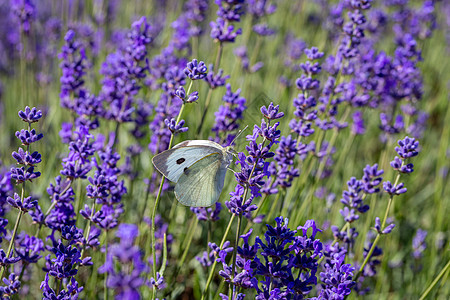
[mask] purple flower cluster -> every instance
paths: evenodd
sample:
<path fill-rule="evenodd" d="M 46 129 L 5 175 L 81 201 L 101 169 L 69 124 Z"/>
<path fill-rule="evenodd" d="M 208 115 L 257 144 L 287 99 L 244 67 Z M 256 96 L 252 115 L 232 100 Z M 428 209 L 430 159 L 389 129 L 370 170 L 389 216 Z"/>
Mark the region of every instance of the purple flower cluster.
<path fill-rule="evenodd" d="M 22 165 L 22 167 L 11 168 L 11 178 L 15 180 L 17 184 L 23 183 L 27 181 L 31 181 L 39 177 L 42 173 L 35 171 L 35 166 L 41 162 L 41 155 L 37 152 L 30 153 L 29 150 L 31 144 L 36 142 L 43 138 L 43 133 L 38 134 L 35 129 L 31 129 L 31 124 L 38 121 L 42 116 L 41 111 L 37 112 L 36 108 L 31 109 L 26 107 L 25 111 L 20 111 L 19 116 L 24 122 L 28 123 L 28 129 L 22 129 L 21 131 L 17 131 L 15 135 L 21 142 L 23 146 L 26 146 L 26 152 L 21 147 L 16 153 L 15 150 L 12 154 L 18 165 Z M 18 196 L 13 198 L 23 202 L 25 200 Z M 16 201 L 11 199 L 10 204 Z M 16 203 L 17 205 L 21 204 Z M 28 208 L 34 207 L 32 206 Z"/>
<path fill-rule="evenodd" d="M 261 36 L 268 36 L 276 34 L 276 30 L 269 27 L 267 23 L 260 21 L 268 18 L 266 17 L 276 12 L 277 6 L 269 1 L 265 0 L 250 0 L 247 4 L 247 11 L 249 15 L 251 15 L 253 20 L 260 23 L 255 24 L 252 28 L 255 33 Z"/>
<path fill-rule="evenodd" d="M 182 104 L 193 103 L 197 101 L 199 97 L 197 91 L 187 94 L 190 90 L 186 91 L 183 86 L 186 82 L 186 78 L 191 79 L 191 85 L 193 81 L 202 79 L 206 81 L 215 75 L 211 71 L 212 66 L 209 67 L 209 72 L 204 62 L 194 59 L 189 62 L 183 62 L 185 68 L 181 69 L 176 61 L 171 62 L 171 66 L 165 73 L 164 77 L 166 81 L 161 86 L 163 92 L 155 109 L 156 114 L 149 126 L 151 133 L 151 140 L 148 146 L 152 153 L 158 153 L 167 149 L 172 134 L 176 134 L 181 132 L 185 132 L 189 129 L 183 126 L 185 120 L 181 120 L 175 125 Z"/>
<path fill-rule="evenodd" d="M 190 207 L 191 211 L 195 213 L 198 219 L 197 220 L 214 222 L 220 220 L 219 215 L 222 209 L 222 205 L 220 202 L 216 202 L 214 210 L 212 207 Z"/>
<path fill-rule="evenodd" d="M 79 287 L 77 282 L 74 277 L 78 272 L 78 265 L 88 266 L 93 264 L 90 257 L 82 259 L 80 251 L 76 245 L 82 237 L 82 234 L 75 230 L 75 227 L 68 227 L 67 230 L 74 234 L 65 234 L 65 241 L 60 240 L 58 241 L 53 240 L 53 247 L 49 247 L 52 254 L 48 254 L 45 258 L 46 263 L 43 269 L 47 273 L 45 279 L 41 284 L 41 291 L 42 289 L 44 299 L 67 299 L 71 294 L 76 298 L 83 289 L 83 287 Z M 66 289 L 55 291 L 50 286 L 50 277 L 54 277 L 54 280 L 59 284 L 64 282 L 68 285 Z"/>
<path fill-rule="evenodd" d="M 103 117 L 107 119 L 114 120 L 120 123 L 133 121 L 133 117 L 135 97 L 141 86 L 141 81 L 145 79 L 149 71 L 149 64 L 147 56 L 147 47 L 153 40 L 151 33 L 151 27 L 145 16 L 132 24 L 132 28 L 127 36 L 126 43 L 123 48 L 114 53 L 108 55 L 105 62 L 102 66 L 101 72 L 104 76 L 102 90 L 100 97 L 105 108 Z"/>
<path fill-rule="evenodd" d="M 19 20 L 21 31 L 23 31 L 26 35 L 30 34 L 31 26 L 31 25 L 36 14 L 36 8 L 34 4 L 33 4 L 31 0 L 24 0 L 20 1 L 11 1 L 11 9 L 16 18 Z"/>
<path fill-rule="evenodd" d="M 189 0 L 184 4 L 185 13 L 189 26 L 189 32 L 191 36 L 195 37 L 200 36 L 203 32 L 201 24 L 206 19 L 206 15 L 209 7 L 209 1 L 205 0 Z"/>
<path fill-rule="evenodd" d="M 217 261 L 223 264 L 223 270 L 218 273 L 227 281 L 231 283 L 242 291 L 253 288 L 256 292 L 256 299 L 304 299 L 318 283 L 319 260 L 325 253 L 322 243 L 315 237 L 321 231 L 313 220 L 307 221 L 304 226 L 300 226 L 295 230 L 291 230 L 288 226 L 288 219 L 281 217 L 275 218 L 276 226 L 268 225 L 263 239 L 256 237 L 254 245 L 248 242 L 253 229 L 240 237 L 244 243 L 238 247 L 237 267 L 239 271 L 235 277 L 231 275 L 232 270 L 225 260 L 230 251 L 229 247 L 219 251 Z M 323 271 L 319 274 L 322 282 L 319 296 L 311 299 L 328 299 L 327 295 L 335 299 L 349 295 L 355 283 L 352 279 L 354 268 L 349 264 L 344 264 L 345 252 L 334 254 L 325 260 Z M 239 299 L 246 295 L 236 293 L 234 298 Z M 229 299 L 224 294 L 221 299 Z"/>
<path fill-rule="evenodd" d="M 142 252 L 138 246 L 134 245 L 135 241 L 139 234 L 137 226 L 132 224 L 121 224 L 118 228 L 116 235 L 120 240 L 119 243 L 110 244 L 107 250 L 105 264 L 98 269 L 100 274 L 106 273 L 108 275 L 107 284 L 108 288 L 113 289 L 117 298 L 122 299 L 140 299 L 141 295 L 139 290 L 141 286 L 148 284 L 145 277 L 149 271 L 148 265 L 144 262 Z"/>
<path fill-rule="evenodd" d="M 8 219 L 4 218 L 6 214 L 9 209 L 9 206 L 7 200 L 10 195 L 12 195 L 13 190 L 13 186 L 11 180 L 11 173 L 3 166 L 0 160 L 0 244 L 3 240 L 7 234 L 6 226 L 8 225 Z"/>
<path fill-rule="evenodd" d="M 0 297 L 2 297 L 2 299 L 9 299 L 15 294 L 17 294 L 19 289 L 21 285 L 19 278 L 15 273 L 11 273 L 8 278 L 3 278 L 3 282 L 6 286 L 0 286 Z"/>
<path fill-rule="evenodd" d="M 418 155 L 419 151 L 419 142 L 414 138 L 409 138 L 407 135 L 403 140 L 399 140 L 398 143 L 399 146 L 395 147 L 395 150 L 400 157 L 395 156 L 394 160 L 390 163 L 393 169 L 401 173 L 412 173 L 414 170 L 414 166 L 412 163 L 408 163 L 409 159 Z M 392 196 L 395 195 L 399 195 L 404 193 L 408 190 L 405 188 L 403 183 L 393 184 L 389 181 L 385 181 L 387 182 L 383 182 L 383 186 L 384 190 Z"/>
<path fill-rule="evenodd" d="M 222 99 L 224 104 L 220 106 L 217 112 L 215 112 L 215 123 L 211 130 L 215 133 L 215 141 L 222 144 L 228 144 L 236 137 L 235 132 L 239 127 L 239 123 L 243 118 L 243 114 L 246 108 L 246 99 L 240 95 L 241 91 L 239 88 L 234 94 L 229 83 L 226 86 L 226 92 Z"/>
<path fill-rule="evenodd" d="M 118 225 L 118 219 L 123 212 L 123 205 L 121 202 L 123 195 L 127 193 L 124 181 L 118 178 L 121 171 L 117 164 L 121 156 L 108 145 L 104 150 L 98 149 L 99 160 L 94 159 L 93 164 L 96 169 L 94 176 L 88 178 L 90 184 L 86 187 L 87 197 L 92 199 L 95 203 L 93 210 L 87 205 L 79 212 L 84 218 L 90 221 L 103 230 L 109 231 Z M 101 208 L 94 208 L 98 205 L 101 205 Z"/>
<path fill-rule="evenodd" d="M 234 22 L 241 22 L 241 17 L 244 13 L 244 0 L 215 0 L 215 4 L 219 7 L 217 14 L 218 17 L 216 21 L 210 22 L 211 31 L 210 35 L 215 41 L 220 43 L 229 42 L 233 43 L 238 35 L 242 34 L 242 29 L 240 28 L 235 30 L 235 26 L 231 24 Z"/>
<path fill-rule="evenodd" d="M 246 148 L 249 155 L 239 152 L 236 164 L 240 164 L 240 171 L 235 174 L 237 185 L 234 192 L 230 193 L 231 199 L 224 203 L 232 213 L 238 215 L 242 214 L 247 217 L 251 217 L 251 212 L 257 209 L 256 205 L 251 203 L 255 198 L 259 197 L 261 188 L 265 183 L 264 177 L 271 175 L 267 171 L 269 163 L 265 161 L 276 154 L 270 151 L 272 146 L 276 144 L 280 138 L 280 130 L 277 129 L 279 122 L 270 125 L 271 121 L 284 117 L 284 113 L 279 112 L 279 106 L 274 106 L 272 102 L 268 107 L 261 107 L 261 112 L 265 119 L 262 119 L 261 126 L 254 125 L 253 133 L 246 136 L 249 143 Z M 258 138 L 264 139 L 259 143 L 257 142 Z M 247 195 L 246 189 L 250 191 L 250 195 Z"/>

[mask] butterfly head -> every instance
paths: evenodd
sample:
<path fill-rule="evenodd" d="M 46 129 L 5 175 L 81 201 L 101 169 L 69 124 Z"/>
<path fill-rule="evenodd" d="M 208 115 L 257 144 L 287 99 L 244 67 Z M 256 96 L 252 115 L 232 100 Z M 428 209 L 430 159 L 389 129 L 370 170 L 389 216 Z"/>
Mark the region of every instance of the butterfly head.
<path fill-rule="evenodd" d="M 234 155 L 232 156 L 237 156 L 238 153 L 236 151 L 233 146 L 227 146 L 226 148 L 225 146 L 225 151 L 228 153 Z"/>

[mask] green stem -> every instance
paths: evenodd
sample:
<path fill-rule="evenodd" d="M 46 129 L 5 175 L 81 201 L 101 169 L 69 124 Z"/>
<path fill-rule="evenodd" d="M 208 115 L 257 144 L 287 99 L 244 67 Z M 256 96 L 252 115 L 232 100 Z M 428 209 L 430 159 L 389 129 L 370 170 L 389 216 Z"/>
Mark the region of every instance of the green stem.
<path fill-rule="evenodd" d="M 156 281 L 157 266 L 156 265 L 156 249 L 155 228 L 155 224 L 156 214 L 162 192 L 162 190 L 165 180 L 164 175 L 161 179 L 160 185 L 153 209 L 152 213 L 151 222 L 151 239 L 152 247 L 153 269 L 153 277 Z M 185 103 L 183 102 L 176 120 L 176 124 L 178 124 L 180 120 L 185 107 Z M 172 134 L 169 142 L 168 149 L 171 149 L 174 137 L 174 134 Z M 152 300 L 156 297 L 156 288 L 157 287 L 153 286 Z M 188 88 L 187 95 L 190 92 L 193 82 L 192 80 Z"/>
<path fill-rule="evenodd" d="M 8 248 L 6 255 L 6 258 L 9 258 L 12 251 L 14 247 L 14 243 L 18 228 L 22 217 L 24 213 L 22 210 L 20 210 L 17 217 L 15 225 L 13 230 Z M 25 189 L 25 183 L 24 181 L 22 185 L 21 198 L 21 202 L 23 202 Z M 7 267 L 8 266 L 4 265 L 1 272 L 0 279 L 3 279 L 4 274 Z"/>
<path fill-rule="evenodd" d="M 214 262 L 210 270 L 207 281 L 205 287 L 204 291 L 203 291 L 201 299 L 204 300 L 208 291 L 210 284 L 211 284 L 214 273 L 217 263 L 217 262 L 215 259 Z M 233 213 L 232 216 L 231 215 L 230 220 L 227 227 L 222 239 L 221 243 L 219 247 L 221 249 L 223 246 L 225 242 L 229 232 L 231 228 L 231 226 L 235 216 Z"/>
<path fill-rule="evenodd" d="M 370 260 L 371 256 L 374 251 L 377 244 L 382 234 L 378 233 L 364 261 L 354 279 L 355 282 L 359 278 L 362 273 L 365 266 L 368 262 Z M 381 226 L 382 230 L 383 229 L 386 223 L 390 209 L 393 203 L 394 194 L 393 196 L 392 194 L 389 199 Z M 400 173 L 398 173 L 395 181 L 394 186 L 396 186 L 397 185 L 400 178 Z"/>
<path fill-rule="evenodd" d="M 151 228 L 151 240 L 152 248 L 153 270 L 153 277 L 156 281 L 157 276 L 156 275 L 157 271 L 156 260 L 156 248 L 155 229 L 155 225 L 156 213 L 157 209 L 160 199 L 162 191 L 163 186 L 165 181 L 165 177 L 161 178 L 160 186 L 158 192 L 153 209 L 152 216 L 151 221 L 152 219 Z M 156 293 L 156 288 L 154 285 L 153 288 L 152 299 L 155 299 Z M 172 136 L 169 145 L 169 150 L 171 144 L 173 135 Z"/>
<path fill-rule="evenodd" d="M 216 73 L 219 69 L 220 64 L 223 51 L 223 43 L 221 42 L 219 42 L 218 53 L 217 51 L 215 62 L 214 68 L 216 71 Z"/>
<path fill-rule="evenodd" d="M 208 111 L 212 95 L 212 90 L 214 90 L 210 87 L 208 91 L 208 92 L 205 103 L 205 108 L 204 108 L 200 123 L 197 130 L 197 136 L 199 136 L 203 127 L 204 122 Z M 220 41 L 219 45 L 215 60 L 214 68 L 215 72 L 218 72 L 223 51 L 223 45 Z M 209 70 L 210 72 L 213 70 Z"/>
<path fill-rule="evenodd" d="M 209 105 L 211 100 L 213 88 L 209 88 L 205 103 L 205 107 L 203 112 L 199 126 L 197 130 L 197 135 L 198 137 L 201 133 L 204 122 L 208 111 Z"/>
<path fill-rule="evenodd" d="M 430 292 L 441 278 L 445 275 L 444 274 L 450 270 L 450 259 L 438 275 L 428 287 L 418 300 L 422 300 L 426 298 Z"/>
<path fill-rule="evenodd" d="M 81 180 L 78 180 L 76 197 L 75 206 L 76 210 L 75 213 L 78 214 L 81 209 L 81 192 L 82 184 Z M 81 218 L 77 218 L 77 222 L 79 220 L 81 220 Z"/>
<path fill-rule="evenodd" d="M 236 270 L 237 249 L 238 246 L 240 233 L 242 221 L 242 213 L 240 213 L 238 217 L 238 225 L 237 225 L 235 241 L 234 249 L 233 253 L 234 253 L 233 257 L 232 272 L 232 276 L 234 279 Z M 234 296 L 233 289 L 233 284 L 234 283 L 230 282 L 229 295 L 229 299 L 233 300 L 233 294 Z M 242 199 L 246 199 L 245 197 Z"/>
<path fill-rule="evenodd" d="M 274 202 L 273 203 L 272 208 L 270 209 L 268 214 L 266 218 L 265 217 L 266 221 L 268 221 L 272 220 L 273 214 L 276 209 L 277 206 L 280 198 L 281 197 L 281 193 L 280 191 L 277 195 L 277 196 Z"/>
<path fill-rule="evenodd" d="M 105 272 L 104 285 L 104 299 L 107 300 L 108 300 L 108 290 L 107 286 L 108 272 Z M 108 252 L 108 230 L 106 230 L 105 233 L 105 263 L 106 263 Z"/>
<path fill-rule="evenodd" d="M 91 229 L 91 221 L 94 215 L 95 210 L 96 206 L 95 200 L 94 198 L 94 202 L 92 205 L 91 209 L 91 213 L 90 218 L 87 223 L 86 226 L 85 230 L 86 234 L 85 236 L 86 242 L 88 241 Z M 80 255 L 81 257 L 82 260 L 86 248 L 86 244 L 84 244 Z"/>
<path fill-rule="evenodd" d="M 198 224 L 198 219 L 195 215 L 195 220 L 191 223 L 191 227 L 189 228 L 188 235 L 185 242 L 182 244 L 185 244 L 184 250 L 181 258 L 177 265 L 177 267 L 175 273 L 174 278 L 176 278 L 184 263 L 190 248 L 193 237 L 194 234 Z"/>

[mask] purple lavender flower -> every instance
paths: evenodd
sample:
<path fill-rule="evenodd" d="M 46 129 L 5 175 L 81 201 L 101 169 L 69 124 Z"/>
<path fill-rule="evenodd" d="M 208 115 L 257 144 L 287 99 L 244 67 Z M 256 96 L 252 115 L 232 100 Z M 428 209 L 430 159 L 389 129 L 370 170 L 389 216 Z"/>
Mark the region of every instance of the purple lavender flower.
<path fill-rule="evenodd" d="M 247 9 L 249 14 L 256 18 L 261 18 L 265 16 L 273 14 L 276 10 L 277 8 L 276 4 L 270 3 L 269 1 L 265 0 L 249 0 Z"/>
<path fill-rule="evenodd" d="M 6 286 L 0 286 L 0 296 L 4 299 L 10 299 L 11 296 L 18 293 L 18 289 L 19 290 L 21 286 L 21 282 L 19 280 L 19 276 L 17 276 L 13 273 L 11 273 L 8 278 L 3 278 L 3 282 Z"/>
<path fill-rule="evenodd" d="M 268 26 L 268 24 L 264 23 L 260 23 L 262 24 L 257 24 L 252 27 L 253 31 L 257 34 L 261 36 L 270 36 L 276 34 L 276 30 L 273 29 Z"/>
<path fill-rule="evenodd" d="M 3 267 L 13 264 L 17 263 L 22 258 L 18 257 L 7 257 L 6 254 L 3 249 L 0 249 L 0 266 L 4 266 Z"/>
<path fill-rule="evenodd" d="M 223 76 L 223 72 L 225 72 L 221 69 L 219 69 L 217 73 L 214 73 L 213 65 L 211 63 L 209 66 L 209 71 L 207 75 L 204 79 L 207 83 L 210 88 L 214 89 L 220 86 L 224 86 L 226 81 L 230 76 L 229 75 Z"/>
<path fill-rule="evenodd" d="M 235 31 L 235 27 L 232 25 L 227 25 L 226 21 L 224 19 L 218 18 L 217 18 L 215 22 L 210 22 L 211 32 L 210 36 L 216 41 L 221 43 L 225 42 L 229 42 L 233 43 L 235 41 L 236 37 L 242 33 L 242 31 L 240 28 Z"/>
<path fill-rule="evenodd" d="M 17 161 L 18 164 L 21 164 L 30 166 L 34 166 L 38 164 L 42 161 L 41 158 L 41 154 L 40 154 L 36 151 L 31 154 L 27 151 L 26 152 L 21 148 L 19 148 L 17 152 L 13 152 L 12 154 L 13 158 Z"/>
<path fill-rule="evenodd" d="M 264 242 L 258 236 L 255 241 L 259 246 L 263 260 L 256 256 L 253 261 L 256 265 L 255 275 L 252 280 L 253 288 L 257 290 L 257 295 L 256 299 L 271 299 L 270 287 L 277 286 L 276 294 L 285 297 L 291 295 L 301 299 L 311 291 L 312 287 L 317 284 L 317 279 L 316 275 L 318 266 L 317 261 L 322 255 L 322 243 L 314 237 L 322 230 L 317 228 L 313 220 L 307 221 L 304 226 L 300 226 L 297 231 L 290 230 L 287 226 L 289 221 L 280 217 L 275 219 L 277 224 L 275 228 L 267 224 L 267 229 Z M 312 234 L 307 234 L 310 228 L 312 229 Z"/>
<path fill-rule="evenodd" d="M 392 231 L 395 226 L 395 224 L 390 224 L 384 228 L 381 228 L 381 223 L 380 218 L 376 217 L 375 220 L 375 225 L 374 227 L 377 232 L 377 233 L 382 234 L 388 234 Z"/>
<path fill-rule="evenodd" d="M 221 209 L 222 211 L 222 206 L 220 202 L 216 202 L 214 210 L 212 207 L 192 207 L 189 209 L 196 214 L 198 219 L 202 221 L 209 221 L 214 222 L 220 219 L 219 216 Z"/>
<path fill-rule="evenodd" d="M 186 132 L 188 129 L 188 127 L 183 127 L 183 126 L 185 122 L 184 120 L 180 120 L 177 124 L 176 121 L 173 117 L 170 121 L 167 119 L 165 119 L 165 123 L 166 125 L 172 133 L 172 134 L 176 134 Z"/>
<path fill-rule="evenodd" d="M 270 104 L 267 108 L 264 106 L 261 107 L 261 113 L 269 120 L 273 120 L 281 118 L 285 115 L 284 114 L 283 112 L 279 112 L 279 105 L 274 106 L 273 103 L 270 103 Z"/>
<path fill-rule="evenodd" d="M 423 252 L 424 252 L 427 246 L 427 244 L 425 240 L 427 236 L 427 231 L 423 230 L 419 228 L 413 238 L 412 243 L 413 252 L 412 255 L 415 259 L 419 259 L 423 256 Z"/>
<path fill-rule="evenodd" d="M 239 127 L 239 122 L 243 117 L 243 113 L 247 107 L 245 105 L 247 100 L 240 95 L 241 91 L 240 88 L 233 93 L 230 84 L 226 84 L 226 92 L 222 99 L 224 102 L 224 104 L 220 106 L 217 112 L 215 112 L 215 123 L 212 130 L 216 134 L 215 138 L 216 142 L 229 143 L 235 138 L 235 132 Z"/>
<path fill-rule="evenodd" d="M 16 131 L 16 137 L 21 141 L 23 145 L 27 145 L 26 146 L 38 141 L 43 138 L 43 133 L 37 134 L 35 129 L 32 129 L 31 131 L 23 129 L 19 131 Z"/>
<path fill-rule="evenodd" d="M 40 254 L 44 249 L 44 244 L 42 240 L 36 237 L 32 236 L 23 233 L 18 236 L 16 243 L 17 243 L 15 250 L 18 256 L 22 261 L 22 262 L 30 264 L 31 263 L 36 263 L 42 257 Z"/>
<path fill-rule="evenodd" d="M 219 8 L 217 12 L 217 15 L 227 21 L 232 22 L 240 22 L 240 17 L 245 13 L 244 8 L 244 0 L 215 0 L 215 4 L 219 6 Z"/>
<path fill-rule="evenodd" d="M 209 2 L 206 0 L 189 0 L 184 4 L 185 14 L 190 25 L 189 31 L 192 36 L 200 36 L 202 32 L 202 29 L 199 23 L 205 20 L 208 10 Z"/>
<path fill-rule="evenodd" d="M 202 61 L 198 62 L 198 59 L 194 59 L 190 62 L 189 62 L 184 70 L 185 75 L 188 77 L 192 80 L 197 80 L 205 78 L 207 74 L 207 70 L 208 70 L 204 62 Z"/>
<path fill-rule="evenodd" d="M 149 270 L 147 265 L 143 261 L 142 253 L 138 246 L 134 245 L 135 240 L 139 233 L 137 226 L 130 224 L 121 224 L 118 229 L 116 235 L 120 240 L 120 242 L 110 245 L 108 250 L 105 264 L 99 268 L 99 273 L 108 273 L 107 286 L 115 291 L 118 298 L 125 299 L 135 299 L 140 298 L 140 293 L 139 288 L 146 283 L 145 276 Z"/>
<path fill-rule="evenodd" d="M 43 299 L 45 300 L 64 299 L 77 299 L 84 288 L 83 287 L 79 287 L 78 283 L 73 276 L 71 279 L 69 284 L 67 284 L 67 289 L 62 289 L 64 290 L 59 291 L 59 293 L 56 292 L 50 287 L 49 282 L 50 279 L 49 274 L 46 274 L 45 280 L 42 282 L 40 288 L 43 292 Z"/>
<path fill-rule="evenodd" d="M 50 258 L 53 256 L 49 254 L 46 257 L 46 265 L 43 269 L 49 275 L 58 279 L 70 278 L 76 275 L 78 271 L 76 267 L 77 265 L 82 263 L 80 251 L 76 247 L 72 246 L 65 246 L 60 240 L 50 250 L 56 258 Z"/>
<path fill-rule="evenodd" d="M 399 195 L 404 193 L 408 190 L 405 188 L 403 183 L 397 184 L 399 185 L 394 185 L 389 181 L 385 181 L 384 183 L 383 181 L 383 186 L 384 190 L 392 196 L 393 195 Z"/>
<path fill-rule="evenodd" d="M 355 113 L 353 115 L 353 123 L 352 128 L 351 130 L 354 135 L 362 135 L 365 133 L 366 129 L 365 130 L 363 115 L 361 111 L 355 111 Z"/>
<path fill-rule="evenodd" d="M 413 138 L 409 138 L 407 135 L 403 140 L 399 140 L 398 143 L 399 147 L 395 147 L 395 150 L 399 155 L 402 159 L 405 159 L 417 156 L 419 152 L 418 150 L 419 144 L 420 143 Z"/>
<path fill-rule="evenodd" d="M 60 79 L 61 85 L 61 91 L 60 95 L 61 99 L 61 105 L 66 108 L 70 109 L 74 109 L 75 105 L 70 98 L 70 94 L 76 98 L 78 97 L 81 89 L 83 89 L 84 82 L 83 78 L 86 72 L 87 66 L 87 59 L 85 49 L 79 41 L 75 39 L 75 33 L 73 30 L 69 30 L 64 37 L 65 43 L 62 47 L 59 57 L 62 61 L 60 67 L 62 70 L 62 75 Z"/>
<path fill-rule="evenodd" d="M 24 111 L 20 110 L 18 114 L 21 119 L 29 124 L 37 122 L 42 118 L 42 114 L 41 110 L 37 110 L 35 107 L 31 108 L 27 106 L 26 106 Z"/>
<path fill-rule="evenodd" d="M 378 164 L 374 164 L 373 166 L 367 165 L 364 169 L 364 174 L 361 180 L 363 184 L 363 188 L 365 193 L 369 194 L 378 193 L 380 189 L 377 187 L 381 182 L 383 178 L 383 177 L 380 176 L 385 172 L 382 170 L 378 170 Z"/>
<path fill-rule="evenodd" d="M 351 290 L 355 283 L 352 279 L 355 268 L 348 264 L 344 264 L 345 255 L 335 254 L 331 259 L 330 263 L 325 263 L 325 271 L 320 273 L 321 281 L 323 282 L 322 287 L 318 299 L 342 299 L 351 293 Z"/>
<path fill-rule="evenodd" d="M 414 171 L 413 167 L 415 166 L 411 163 L 404 164 L 402 160 L 399 157 L 395 156 L 394 160 L 390 162 L 390 164 L 394 170 L 396 170 L 400 172 L 401 173 L 411 173 Z"/>
<path fill-rule="evenodd" d="M 13 207 L 22 211 L 23 212 L 28 212 L 28 211 L 36 206 L 38 201 L 30 196 L 22 199 L 16 192 L 13 197 L 9 197 L 7 198 L 7 202 Z"/>
<path fill-rule="evenodd" d="M 31 28 L 31 24 L 36 14 L 36 9 L 34 4 L 29 0 L 24 0 L 18 1 L 14 0 L 12 1 L 11 2 L 11 7 L 12 11 L 14 14 L 18 19 L 20 23 L 20 27 L 23 32 L 28 35 L 30 32 Z"/>

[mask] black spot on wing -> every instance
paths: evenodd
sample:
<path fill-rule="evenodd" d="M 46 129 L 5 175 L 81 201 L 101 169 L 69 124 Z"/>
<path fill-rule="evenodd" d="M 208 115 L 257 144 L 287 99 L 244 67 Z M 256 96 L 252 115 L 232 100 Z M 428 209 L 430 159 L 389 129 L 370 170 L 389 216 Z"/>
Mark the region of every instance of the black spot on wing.
<path fill-rule="evenodd" d="M 187 176 L 189 174 L 189 170 L 186 166 L 186 169 L 185 167 L 183 171 Z"/>
<path fill-rule="evenodd" d="M 175 162 L 180 165 L 181 164 L 184 162 L 185 162 L 185 158 L 180 158 Z"/>

